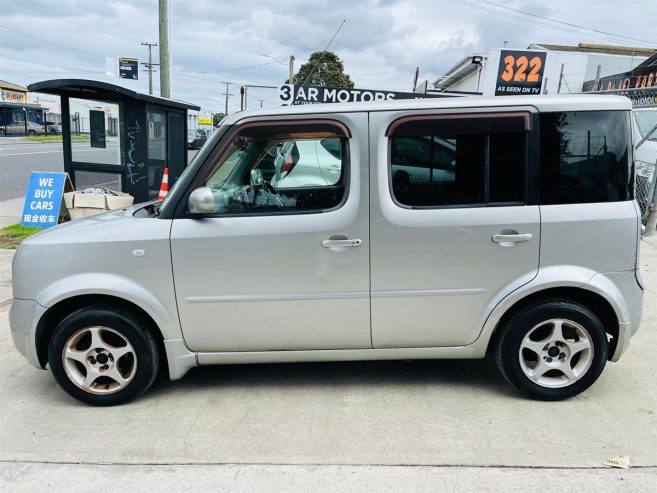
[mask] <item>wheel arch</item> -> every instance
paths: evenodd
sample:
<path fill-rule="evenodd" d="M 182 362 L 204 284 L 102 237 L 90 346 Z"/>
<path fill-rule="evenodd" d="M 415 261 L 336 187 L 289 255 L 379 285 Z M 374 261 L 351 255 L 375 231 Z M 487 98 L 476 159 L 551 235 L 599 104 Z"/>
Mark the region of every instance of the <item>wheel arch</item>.
<path fill-rule="evenodd" d="M 155 320 L 143 309 L 131 301 L 115 296 L 103 294 L 86 294 L 70 297 L 62 300 L 50 307 L 39 320 L 36 327 L 35 338 L 36 351 L 39 363 L 43 369 L 48 361 L 48 346 L 56 328 L 67 316 L 81 308 L 102 304 L 110 305 L 129 312 L 138 318 L 155 337 L 160 355 L 166 362 L 166 354 L 163 335 Z"/>
<path fill-rule="evenodd" d="M 517 300 L 508 308 L 504 312 L 495 325 L 487 347 L 487 353 L 490 353 L 503 329 L 510 319 L 521 310 L 530 305 L 550 300 L 565 300 L 580 304 L 591 310 L 601 321 L 608 336 L 609 346 L 608 357 L 609 361 L 614 354 L 619 340 L 619 319 L 613 306 L 605 297 L 591 290 L 581 287 L 564 286 L 547 288 L 531 293 Z"/>

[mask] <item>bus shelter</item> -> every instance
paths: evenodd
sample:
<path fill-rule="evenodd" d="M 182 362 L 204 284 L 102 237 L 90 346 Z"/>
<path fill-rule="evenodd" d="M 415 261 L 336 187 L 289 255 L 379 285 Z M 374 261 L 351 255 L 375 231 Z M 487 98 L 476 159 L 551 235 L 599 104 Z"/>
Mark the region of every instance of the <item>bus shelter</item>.
<path fill-rule="evenodd" d="M 165 168 L 168 168 L 169 184 L 175 183 L 187 164 L 187 111 L 201 109 L 196 105 L 140 93 L 116 85 L 98 81 L 78 79 L 54 79 L 35 83 L 28 86 L 29 91 L 58 95 L 61 99 L 64 170 L 70 175 L 74 188 L 104 187 L 128 193 L 138 202 L 148 201 L 157 198 Z"/>

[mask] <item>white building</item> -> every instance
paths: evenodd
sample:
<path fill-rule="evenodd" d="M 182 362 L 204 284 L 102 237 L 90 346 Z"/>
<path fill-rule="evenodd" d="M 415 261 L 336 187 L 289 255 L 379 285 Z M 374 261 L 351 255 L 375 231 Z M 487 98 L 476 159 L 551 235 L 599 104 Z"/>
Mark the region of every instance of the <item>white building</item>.
<path fill-rule="evenodd" d="M 576 46 L 544 44 L 530 44 L 525 51 L 508 48 L 491 49 L 486 53 L 473 53 L 462 58 L 434 83 L 435 90 L 474 93 L 480 93 L 484 95 L 495 95 L 498 87 L 499 77 L 504 66 L 500 61 L 502 51 L 518 52 L 522 51 L 539 54 L 544 53 L 545 66 L 541 68 L 540 94 L 581 93 L 584 82 L 611 75 L 630 71 L 657 51 L 653 49 L 580 43 Z"/>

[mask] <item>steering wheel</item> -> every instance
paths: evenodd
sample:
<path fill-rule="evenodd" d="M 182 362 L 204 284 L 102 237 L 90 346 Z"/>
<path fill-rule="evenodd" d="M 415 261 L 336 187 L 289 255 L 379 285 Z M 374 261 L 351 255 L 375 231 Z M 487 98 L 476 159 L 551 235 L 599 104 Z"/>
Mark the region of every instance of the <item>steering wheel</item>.
<path fill-rule="evenodd" d="M 285 208 L 285 206 L 278 191 L 272 186 L 270 182 L 263 180 L 262 185 L 262 189 L 270 196 L 276 207 L 281 208 Z"/>

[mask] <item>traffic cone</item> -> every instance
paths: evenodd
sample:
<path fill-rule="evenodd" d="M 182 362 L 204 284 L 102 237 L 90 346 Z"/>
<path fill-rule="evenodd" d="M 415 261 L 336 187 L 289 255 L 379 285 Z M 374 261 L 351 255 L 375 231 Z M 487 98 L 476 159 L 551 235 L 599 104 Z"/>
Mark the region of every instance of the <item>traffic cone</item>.
<path fill-rule="evenodd" d="M 161 186 L 157 200 L 163 200 L 166 196 L 168 192 L 168 167 L 165 167 L 162 180 Z"/>

